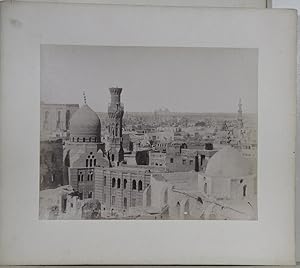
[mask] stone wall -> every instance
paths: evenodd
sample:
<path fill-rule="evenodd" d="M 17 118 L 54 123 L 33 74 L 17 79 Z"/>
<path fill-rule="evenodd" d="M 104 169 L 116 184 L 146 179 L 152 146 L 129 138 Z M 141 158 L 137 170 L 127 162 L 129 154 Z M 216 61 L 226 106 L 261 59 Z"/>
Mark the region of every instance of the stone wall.
<path fill-rule="evenodd" d="M 58 140 L 56 141 L 41 141 L 40 144 L 40 190 L 51 189 L 55 188 L 59 186 L 66 185 L 68 182 L 68 177 L 67 170 L 64 166 L 63 159 L 63 147 L 62 140 Z"/>

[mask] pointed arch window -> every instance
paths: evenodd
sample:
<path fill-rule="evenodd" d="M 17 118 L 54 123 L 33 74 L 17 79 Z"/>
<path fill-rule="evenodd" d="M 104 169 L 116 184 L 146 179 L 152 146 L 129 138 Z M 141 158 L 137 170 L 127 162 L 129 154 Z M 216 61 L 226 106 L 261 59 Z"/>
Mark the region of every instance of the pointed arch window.
<path fill-rule="evenodd" d="M 136 180 L 133 180 L 132 183 L 132 190 L 136 190 Z"/>
<path fill-rule="evenodd" d="M 139 180 L 138 185 L 138 191 L 142 191 L 143 187 L 143 184 L 141 180 Z"/>
<path fill-rule="evenodd" d="M 123 186 L 124 189 L 128 188 L 127 187 L 127 179 L 124 179 Z"/>
<path fill-rule="evenodd" d="M 120 188 L 121 186 L 121 182 L 120 178 L 118 178 L 117 183 L 117 188 Z"/>
<path fill-rule="evenodd" d="M 78 182 L 82 182 L 83 180 L 84 176 L 81 171 L 80 173 L 79 171 L 78 178 Z"/>
<path fill-rule="evenodd" d="M 115 188 L 116 184 L 116 179 L 114 178 L 112 178 L 112 188 Z"/>

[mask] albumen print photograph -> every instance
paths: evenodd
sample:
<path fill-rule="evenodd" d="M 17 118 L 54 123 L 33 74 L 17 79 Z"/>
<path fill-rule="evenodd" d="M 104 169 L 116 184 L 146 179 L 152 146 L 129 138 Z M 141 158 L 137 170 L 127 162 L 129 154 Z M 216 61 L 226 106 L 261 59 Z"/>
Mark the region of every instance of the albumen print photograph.
<path fill-rule="evenodd" d="M 40 142 L 39 219 L 44 220 L 257 220 L 257 128 L 258 50 L 248 48 L 143 47 L 60 45 L 41 45 Z"/>

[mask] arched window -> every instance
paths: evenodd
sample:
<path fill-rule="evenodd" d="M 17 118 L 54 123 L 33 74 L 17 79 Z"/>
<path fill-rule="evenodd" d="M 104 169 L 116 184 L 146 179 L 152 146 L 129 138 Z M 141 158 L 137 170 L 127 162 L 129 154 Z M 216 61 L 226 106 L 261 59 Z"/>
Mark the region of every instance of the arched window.
<path fill-rule="evenodd" d="M 80 174 L 78 174 L 78 183 L 80 180 Z"/>
<path fill-rule="evenodd" d="M 81 174 L 81 179 L 82 183 L 84 179 L 84 175 L 82 174 Z"/>
<path fill-rule="evenodd" d="M 90 179 L 90 174 L 88 172 L 87 177 L 87 181 L 91 180 Z"/>
<path fill-rule="evenodd" d="M 246 197 L 247 193 L 247 185 L 244 185 L 243 188 L 243 197 Z"/>
<path fill-rule="evenodd" d="M 112 161 L 114 161 L 114 154 L 112 154 Z"/>
<path fill-rule="evenodd" d="M 89 139 L 89 142 L 91 142 L 91 136 Z"/>
<path fill-rule="evenodd" d="M 136 181 L 134 179 L 132 182 L 132 190 L 136 190 Z"/>
<path fill-rule="evenodd" d="M 93 173 L 91 171 L 90 176 L 90 180 L 93 181 Z"/>
<path fill-rule="evenodd" d="M 94 166 L 96 166 L 96 159 L 94 159 Z"/>
<path fill-rule="evenodd" d="M 105 187 L 106 185 L 106 176 L 104 176 L 104 183 L 103 181 Z"/>
<path fill-rule="evenodd" d="M 89 160 L 87 158 L 86 161 L 86 167 L 88 167 Z"/>
<path fill-rule="evenodd" d="M 93 161 L 94 160 L 90 159 L 90 167 L 94 166 L 93 165 Z"/>
<path fill-rule="evenodd" d="M 79 142 L 79 136 L 77 139 L 77 142 Z"/>
<path fill-rule="evenodd" d="M 124 189 L 126 189 L 127 185 L 127 179 L 124 179 L 123 186 Z"/>
<path fill-rule="evenodd" d="M 168 202 L 168 189 L 166 189 L 164 193 L 164 204 L 167 204 Z"/>
<path fill-rule="evenodd" d="M 121 186 L 121 182 L 120 178 L 118 178 L 117 183 L 117 188 L 120 188 Z"/>
<path fill-rule="evenodd" d="M 112 187 L 113 189 L 116 185 L 116 179 L 114 178 L 112 178 Z"/>
<path fill-rule="evenodd" d="M 83 142 L 85 142 L 85 138 L 83 138 Z"/>
<path fill-rule="evenodd" d="M 138 191 L 142 191 L 143 185 L 141 180 L 139 180 L 138 185 Z"/>
<path fill-rule="evenodd" d="M 205 181 L 204 186 L 204 193 L 207 194 L 208 190 L 208 185 Z"/>

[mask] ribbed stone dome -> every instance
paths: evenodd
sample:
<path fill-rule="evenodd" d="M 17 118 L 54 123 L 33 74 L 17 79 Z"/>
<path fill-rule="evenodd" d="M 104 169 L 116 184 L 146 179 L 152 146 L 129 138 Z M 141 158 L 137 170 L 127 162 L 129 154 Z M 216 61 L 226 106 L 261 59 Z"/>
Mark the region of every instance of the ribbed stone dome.
<path fill-rule="evenodd" d="M 235 178 L 248 176 L 253 174 L 253 167 L 251 161 L 243 157 L 239 151 L 235 149 L 230 146 L 226 146 L 216 153 L 213 156 L 208 162 L 205 173 L 208 176 L 214 177 Z"/>
<path fill-rule="evenodd" d="M 81 106 L 73 115 L 70 121 L 70 133 L 71 137 L 84 137 L 88 138 L 91 137 L 95 137 L 100 138 L 101 134 L 101 124 L 100 120 L 98 116 L 89 106 L 85 104 L 85 105 Z"/>

